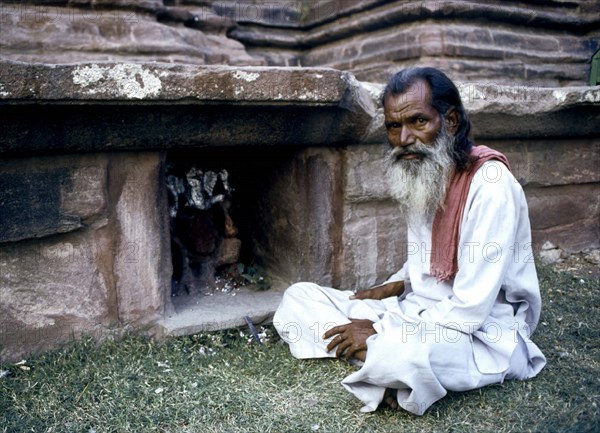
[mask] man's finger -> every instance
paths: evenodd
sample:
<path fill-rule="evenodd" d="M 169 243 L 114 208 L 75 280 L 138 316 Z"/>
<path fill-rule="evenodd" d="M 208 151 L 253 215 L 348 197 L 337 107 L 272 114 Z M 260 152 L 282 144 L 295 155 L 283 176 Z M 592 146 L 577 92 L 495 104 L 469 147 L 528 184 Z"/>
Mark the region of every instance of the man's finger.
<path fill-rule="evenodd" d="M 323 339 L 326 339 L 331 337 L 337 334 L 340 334 L 344 332 L 347 326 L 347 324 L 345 325 L 340 325 L 332 328 L 327 331 L 323 334 Z"/>
<path fill-rule="evenodd" d="M 352 344 L 349 344 L 344 353 L 343 356 L 344 359 L 348 360 L 353 357 L 356 352 L 360 350 Z"/>
<path fill-rule="evenodd" d="M 343 341 L 341 335 L 339 335 L 336 337 L 328 344 L 326 349 L 327 351 L 328 352 L 332 350 Z"/>
<path fill-rule="evenodd" d="M 338 346 L 336 353 L 336 357 L 340 358 L 344 356 L 344 352 L 353 344 L 347 340 L 343 340 Z"/>

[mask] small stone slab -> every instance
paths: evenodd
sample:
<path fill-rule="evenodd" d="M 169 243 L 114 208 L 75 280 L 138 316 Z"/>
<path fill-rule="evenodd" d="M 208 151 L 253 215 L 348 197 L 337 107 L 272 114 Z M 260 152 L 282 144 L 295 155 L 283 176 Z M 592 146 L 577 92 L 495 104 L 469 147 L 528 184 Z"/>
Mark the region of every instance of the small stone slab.
<path fill-rule="evenodd" d="M 161 337 L 191 335 L 201 332 L 228 329 L 247 325 L 244 317 L 248 316 L 255 325 L 270 321 L 281 300 L 283 293 L 275 290 L 259 291 L 243 287 L 232 292 L 216 292 L 211 295 L 181 296 L 171 298 L 175 308 L 175 312 L 167 315 L 156 324 L 153 334 Z"/>

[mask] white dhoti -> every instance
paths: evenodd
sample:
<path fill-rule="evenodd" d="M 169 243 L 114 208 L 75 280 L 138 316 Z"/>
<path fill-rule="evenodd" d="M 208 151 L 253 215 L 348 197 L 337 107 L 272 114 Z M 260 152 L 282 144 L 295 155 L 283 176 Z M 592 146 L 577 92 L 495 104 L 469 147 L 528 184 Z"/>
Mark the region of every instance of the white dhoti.
<path fill-rule="evenodd" d="M 330 339 L 323 340 L 322 335 L 332 327 L 350 322 L 348 318 L 372 320 L 378 333 L 368 338 L 366 360 L 360 369 L 343 380 L 342 385 L 364 403 L 363 412 L 374 411 L 382 401 L 386 388 L 396 389 L 399 406 L 417 415 L 422 415 L 431 404 L 445 396 L 448 390 L 461 391 L 473 389 L 494 383 L 500 383 L 506 378 L 523 379 L 535 375 L 529 360 L 527 347 L 521 338 L 510 360 L 508 370 L 490 374 L 481 373 L 477 367 L 473 352 L 473 339 L 471 335 L 424 322 L 417 324 L 406 321 L 406 326 L 397 326 L 402 312 L 398 307 L 397 297 L 383 300 L 348 300 L 352 292 L 323 287 L 310 283 L 296 283 L 288 289 L 274 317 L 274 324 L 281 337 L 289 344 L 292 355 L 300 359 L 335 357 L 335 350 L 327 353 L 326 348 Z M 385 321 L 394 321 L 395 326 L 386 326 Z"/>

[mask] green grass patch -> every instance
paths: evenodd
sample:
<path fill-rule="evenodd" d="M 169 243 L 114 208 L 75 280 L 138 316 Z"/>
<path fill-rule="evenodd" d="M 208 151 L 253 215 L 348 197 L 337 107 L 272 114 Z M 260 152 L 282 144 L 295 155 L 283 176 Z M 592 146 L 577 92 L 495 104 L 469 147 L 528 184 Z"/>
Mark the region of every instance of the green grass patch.
<path fill-rule="evenodd" d="M 74 343 L 70 348 L 28 359 L 25 365 L 0 365 L 0 370 L 8 370 L 11 374 L 0 379 L 0 432 L 208 432 L 499 432 L 600 432 L 600 282 L 596 279 L 582 279 L 541 266 L 538 272 L 543 291 L 544 311 L 534 339 L 548 358 L 548 364 L 537 378 L 522 382 L 511 382 L 463 393 L 452 393 L 434 405 L 423 417 L 387 410 L 366 414 L 358 412 L 362 404 L 343 389 L 339 382 L 357 367 L 333 360 L 295 360 L 270 326 L 266 330 L 268 339 L 263 346 L 250 342 L 247 330 L 233 330 L 169 339 L 161 344 L 137 335 L 98 344 L 91 338 Z"/>

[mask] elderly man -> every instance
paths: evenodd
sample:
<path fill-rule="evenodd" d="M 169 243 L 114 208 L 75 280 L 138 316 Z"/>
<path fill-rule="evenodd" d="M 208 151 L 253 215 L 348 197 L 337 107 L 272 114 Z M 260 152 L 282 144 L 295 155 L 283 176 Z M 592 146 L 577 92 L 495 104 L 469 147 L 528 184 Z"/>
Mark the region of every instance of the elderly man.
<path fill-rule="evenodd" d="M 381 406 L 404 409 L 420 416 L 447 392 L 469 390 L 510 379 L 524 379 L 534 377 L 545 365 L 544 355 L 530 339 L 539 319 L 541 302 L 537 277 L 532 257 L 528 209 L 522 189 L 511 173 L 508 162 L 502 154 L 484 146 L 474 146 L 469 139 L 470 124 L 456 87 L 441 71 L 431 68 L 411 68 L 395 74 L 384 89 L 383 102 L 388 141 L 391 147 L 387 174 L 391 191 L 408 223 L 408 259 L 401 269 L 381 285 L 356 292 L 342 291 L 309 283 L 298 283 L 288 288 L 274 318 L 276 328 L 296 358 L 338 357 L 357 363 L 362 367 L 342 381 L 343 386 L 364 403 L 363 411 L 373 411 Z"/>

